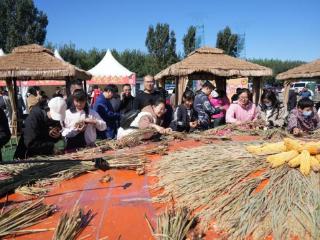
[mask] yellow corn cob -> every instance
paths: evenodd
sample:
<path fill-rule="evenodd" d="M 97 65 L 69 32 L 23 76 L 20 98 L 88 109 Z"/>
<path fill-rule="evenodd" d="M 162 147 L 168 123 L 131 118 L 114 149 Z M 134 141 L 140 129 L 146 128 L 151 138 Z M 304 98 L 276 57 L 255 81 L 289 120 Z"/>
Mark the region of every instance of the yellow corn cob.
<path fill-rule="evenodd" d="M 310 157 L 310 162 L 312 170 L 316 172 L 320 171 L 320 164 L 318 160 L 313 156 Z"/>
<path fill-rule="evenodd" d="M 301 153 L 300 170 L 302 174 L 306 176 L 307 175 L 309 175 L 311 167 L 311 163 L 310 154 L 308 151 L 304 150 Z"/>
<path fill-rule="evenodd" d="M 300 141 L 289 138 L 284 138 L 284 144 L 286 147 L 287 151 L 292 150 L 296 150 L 300 152 L 303 150 L 303 145 Z"/>
<path fill-rule="evenodd" d="M 267 157 L 267 162 L 271 163 L 272 168 L 280 166 L 286 162 L 287 162 L 299 155 L 299 153 L 297 151 L 293 150 L 292 151 L 284 152 L 280 153 L 270 156 Z"/>
<path fill-rule="evenodd" d="M 249 153 L 251 153 L 256 154 L 256 153 L 261 147 L 262 146 L 249 145 L 251 146 L 247 146 L 246 149 Z"/>
<path fill-rule="evenodd" d="M 296 167 L 300 166 L 301 156 L 301 154 L 299 154 L 299 155 L 292 159 L 288 162 L 288 165 L 293 168 Z"/>
<path fill-rule="evenodd" d="M 320 162 L 320 154 L 316 154 L 318 155 L 315 155 L 316 159 Z"/>
<path fill-rule="evenodd" d="M 318 142 L 308 142 L 303 145 L 303 149 L 308 151 L 311 154 L 319 154 L 320 152 L 320 143 Z"/>
<path fill-rule="evenodd" d="M 286 151 L 286 148 L 283 142 L 278 142 L 276 143 L 268 143 L 264 144 L 261 146 L 252 146 L 254 145 L 249 146 L 246 148 L 248 152 L 259 155 L 266 155 L 280 153 Z"/>

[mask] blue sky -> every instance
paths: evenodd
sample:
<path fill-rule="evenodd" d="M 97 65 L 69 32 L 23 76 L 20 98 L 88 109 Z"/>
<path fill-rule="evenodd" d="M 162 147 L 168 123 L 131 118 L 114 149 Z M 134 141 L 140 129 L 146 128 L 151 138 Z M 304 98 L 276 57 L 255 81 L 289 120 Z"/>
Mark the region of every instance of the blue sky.
<path fill-rule="evenodd" d="M 154 25 L 159 22 L 169 24 L 171 29 L 175 31 L 177 39 L 177 50 L 183 52 L 182 38 L 190 25 L 196 25 L 205 24 L 205 45 L 215 46 L 217 32 L 228 24 L 235 33 L 246 33 L 246 58 L 272 58 L 310 61 L 320 57 L 320 0 L 219 0 L 198 0 L 194 1 L 188 0 L 98 0 L 34 0 L 37 7 L 47 13 L 49 20 L 49 24 L 47 28 L 47 41 L 58 44 L 73 43 L 79 48 L 88 49 L 95 47 L 100 49 L 113 48 L 118 50 L 131 49 L 138 49 L 146 51 L 144 44 L 147 30 L 149 25 Z"/>

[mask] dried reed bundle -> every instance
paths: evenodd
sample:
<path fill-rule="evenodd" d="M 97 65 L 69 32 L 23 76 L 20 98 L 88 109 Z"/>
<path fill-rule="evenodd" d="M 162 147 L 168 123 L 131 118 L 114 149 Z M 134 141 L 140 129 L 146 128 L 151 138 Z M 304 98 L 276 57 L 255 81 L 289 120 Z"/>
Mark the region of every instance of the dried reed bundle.
<path fill-rule="evenodd" d="M 165 190 L 153 200 L 159 202 L 170 201 L 173 195 L 178 207 L 187 206 L 193 209 L 199 209 L 198 214 L 201 220 L 201 224 L 205 229 L 212 220 L 216 220 L 218 230 L 222 230 L 228 239 L 244 239 L 250 236 L 254 239 L 263 239 L 271 234 L 275 239 L 290 239 L 293 235 L 303 239 L 310 238 L 319 240 L 320 211 L 319 207 L 320 187 L 320 175 L 312 172 L 309 177 L 305 177 L 296 170 L 285 166 L 277 169 L 269 169 L 262 158 L 251 156 L 247 154 L 243 143 L 235 143 L 231 144 L 219 143 L 219 144 L 207 146 L 171 153 L 156 163 L 153 174 L 159 177 L 159 181 L 151 189 L 163 189 Z M 258 187 L 268 179 L 268 183 L 261 191 L 257 191 Z M 257 170 L 261 173 L 253 175 Z"/>
<path fill-rule="evenodd" d="M 22 186 L 15 190 L 15 192 L 25 195 L 30 195 L 37 196 L 39 197 L 47 194 L 49 190 L 49 189 L 39 187 L 31 186 Z"/>
<path fill-rule="evenodd" d="M 1 211 L 0 216 L 0 238 L 10 235 L 23 234 L 27 232 L 32 232 L 32 230 L 24 231 L 20 230 L 31 226 L 36 224 L 40 221 L 52 214 L 56 209 L 53 205 L 47 205 L 43 204 L 43 198 L 34 202 L 30 202 L 24 203 L 14 207 L 7 211 Z M 42 229 L 43 231 L 47 231 L 46 229 Z M 35 230 L 35 232 L 39 232 L 39 230 Z"/>
<path fill-rule="evenodd" d="M 75 162 L 69 161 L 62 164 L 50 163 L 51 162 L 42 163 L 34 163 L 12 164 L 8 164 L 0 165 L 0 173 L 6 173 L 11 175 L 11 177 L 0 181 L 0 197 L 7 194 L 22 186 L 33 184 L 32 187 L 42 188 L 55 182 L 58 182 L 69 179 L 84 173 L 95 169 L 94 163 L 84 162 Z M 30 189 L 24 188 L 24 192 L 30 194 L 34 193 L 34 191 Z M 36 196 L 39 192 L 38 188 Z"/>
<path fill-rule="evenodd" d="M 98 167 L 104 169 L 120 169 L 139 170 L 138 173 L 143 174 L 147 160 L 145 156 L 149 154 L 162 154 L 167 151 L 167 146 L 150 147 L 146 146 L 138 147 L 130 151 L 124 149 L 115 151 L 112 153 L 103 154 L 99 160 L 94 161 L 90 160 L 91 156 L 89 155 L 86 160 L 68 159 L 69 154 L 51 157 L 31 159 L 29 164 L 28 160 L 18 164 L 8 164 L 0 165 L 0 174 L 3 173 L 10 174 L 12 177 L 0 181 L 0 197 L 22 186 L 33 184 L 32 187 L 42 188 L 43 187 L 54 183 L 73 178 L 86 172 L 95 170 Z M 39 191 L 35 192 L 35 189 L 27 188 L 23 188 L 23 193 L 30 194 L 34 194 L 38 195 Z M 86 157 L 84 156 L 77 155 L 81 159 Z"/>
<path fill-rule="evenodd" d="M 90 222 L 94 216 L 91 210 L 90 210 L 85 213 L 83 209 L 79 208 L 77 204 L 72 210 L 70 213 L 66 213 L 61 216 L 56 229 L 54 233 L 53 240 L 72 240 L 76 239 L 79 235 Z"/>
<path fill-rule="evenodd" d="M 178 208 L 166 209 L 164 213 L 157 217 L 157 227 L 155 231 L 152 229 L 154 237 L 159 240 L 183 240 L 187 239 L 187 235 L 192 228 L 193 228 L 197 221 L 196 217 L 192 215 L 191 211 L 187 208 Z M 148 220 L 149 226 L 151 226 L 149 222 Z"/>

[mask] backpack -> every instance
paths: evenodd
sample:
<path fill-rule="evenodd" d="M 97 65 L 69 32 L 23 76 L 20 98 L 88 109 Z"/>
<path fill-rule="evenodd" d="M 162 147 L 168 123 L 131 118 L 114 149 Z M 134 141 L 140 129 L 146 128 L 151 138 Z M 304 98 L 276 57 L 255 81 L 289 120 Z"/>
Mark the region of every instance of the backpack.
<path fill-rule="evenodd" d="M 126 113 L 121 117 L 120 122 L 120 127 L 122 127 L 124 129 L 133 128 L 129 126 L 131 125 L 131 124 L 138 115 L 139 115 L 140 111 L 141 110 L 130 110 L 130 111 Z"/>

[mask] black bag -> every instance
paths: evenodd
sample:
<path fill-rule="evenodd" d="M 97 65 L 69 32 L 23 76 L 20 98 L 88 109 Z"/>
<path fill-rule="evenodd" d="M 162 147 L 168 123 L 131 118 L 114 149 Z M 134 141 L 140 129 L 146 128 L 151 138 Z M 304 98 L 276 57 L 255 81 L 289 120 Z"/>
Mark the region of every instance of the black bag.
<path fill-rule="evenodd" d="M 122 127 L 124 129 L 132 128 L 130 126 L 131 124 L 138 115 L 140 112 L 140 110 L 130 110 L 130 111 L 126 113 L 121 117 L 120 122 L 120 127 Z"/>

